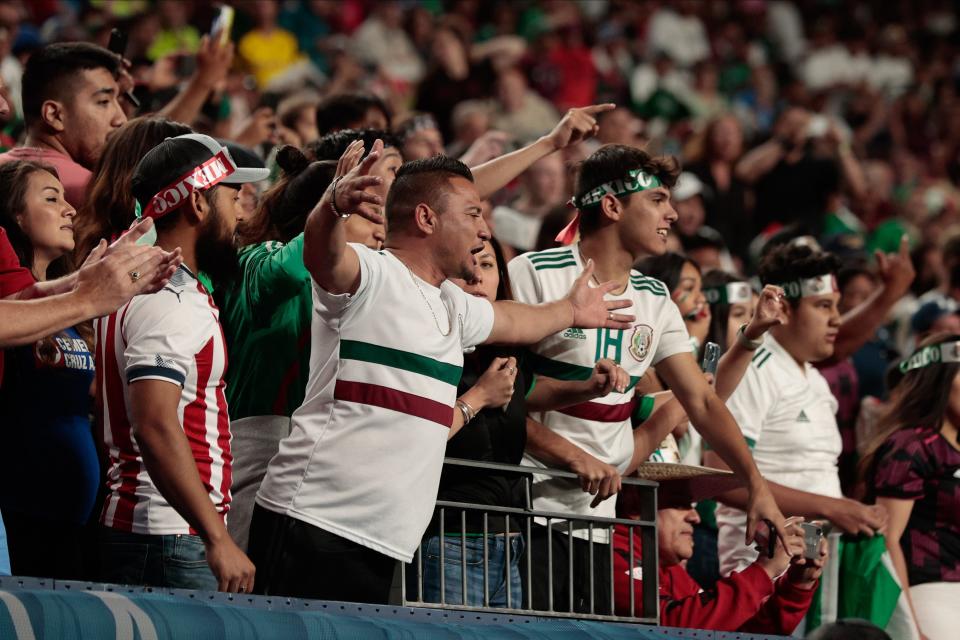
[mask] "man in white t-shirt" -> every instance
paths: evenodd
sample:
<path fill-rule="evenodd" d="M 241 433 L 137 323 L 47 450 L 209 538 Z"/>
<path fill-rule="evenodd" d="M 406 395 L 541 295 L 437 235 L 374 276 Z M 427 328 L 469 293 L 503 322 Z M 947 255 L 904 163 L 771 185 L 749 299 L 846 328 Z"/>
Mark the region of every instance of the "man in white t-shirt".
<path fill-rule="evenodd" d="M 158 244 L 165 249 L 182 248 L 183 264 L 158 294 L 137 297 L 113 313 L 95 321 L 98 411 L 109 458 L 106 498 L 101 516 L 101 578 L 107 582 L 240 592 L 252 590 L 254 566 L 230 537 L 224 524 L 230 504 L 231 470 L 230 434 L 224 380 L 227 358 L 216 305 L 196 274 L 202 271 L 216 279 L 236 271 L 235 229 L 242 210 L 239 204 L 239 185 L 267 178 L 267 169 L 238 168 L 227 149 L 205 134 L 187 134 L 161 142 L 140 160 L 132 179 L 133 194 L 145 217 L 154 218 Z M 142 274 L 133 270 L 129 279 L 138 280 Z"/>
<path fill-rule="evenodd" d="M 753 519 L 768 518 L 781 530 L 783 518 L 741 438 L 736 423 L 702 375 L 692 353 L 683 321 L 664 284 L 631 268 L 641 256 L 663 254 L 670 225 L 678 218 L 669 200 L 680 169 L 672 157 L 655 157 L 629 146 L 607 144 L 581 163 L 574 201 L 580 213 L 559 239 L 570 240 L 579 226 L 580 241 L 561 248 L 525 254 L 511 261 L 509 268 L 514 296 L 519 301 L 536 304 L 556 300 L 586 273 L 585 266 L 591 260 L 596 266 L 596 278 L 618 285 L 606 298 L 629 304 L 637 319 L 624 329 L 553 333 L 532 347 L 535 372 L 548 378 L 585 379 L 598 358 L 613 358 L 630 376 L 631 384 L 621 392 L 613 392 L 602 398 L 534 416 L 549 428 L 596 457 L 626 473 L 650 455 L 677 420 L 660 420 L 678 408 L 673 400 L 634 433 L 630 419 L 638 402 L 633 388 L 651 365 L 665 381 L 699 430 L 747 482 L 753 497 Z M 545 526 L 536 526 L 529 544 L 536 558 L 547 558 L 547 545 L 553 546 L 555 559 L 574 554 L 574 611 L 609 611 L 610 551 L 607 532 L 597 526 L 591 539 L 587 525 L 574 521 L 574 541 L 565 535 L 567 523 L 554 521 L 560 533 L 550 533 Z M 533 505 L 536 510 L 606 517 L 616 515 L 613 501 L 599 503 L 572 483 L 537 476 L 533 486 Z M 566 608 L 569 598 L 565 563 L 554 561 L 552 575 L 547 572 L 547 562 L 533 561 L 533 608 L 547 608 L 549 584 L 553 582 L 554 608 Z M 525 463 L 546 466 L 531 454 L 529 445 Z M 592 584 L 587 566 L 592 552 L 594 570 Z"/>
<path fill-rule="evenodd" d="M 836 282 L 837 258 L 805 244 L 794 243 L 781 246 L 766 256 L 759 270 L 762 283 L 781 286 L 788 300 L 786 323 L 772 328 L 757 350 L 741 383 L 727 401 L 731 412 L 736 418 L 759 469 L 767 479 L 782 510 L 811 519 L 826 518 L 844 532 L 871 535 L 885 526 L 886 514 L 882 509 L 842 497 L 837 464 L 842 445 L 835 417 L 837 403 L 821 373 L 811 364 L 831 357 L 841 322 L 837 305 L 840 297 Z M 741 509 L 745 493 L 739 490 L 723 495 L 717 512 L 721 576 L 744 568 L 757 558 L 756 550 L 743 544 L 745 516 Z M 706 451 L 705 461 L 712 466 L 724 467 L 712 451 Z"/>
<path fill-rule="evenodd" d="M 397 560 L 410 562 L 432 516 L 447 438 L 472 415 L 472 409 L 455 397 L 465 351 L 481 343 L 529 344 L 569 326 L 621 329 L 631 324 L 633 316 L 614 312 L 628 303 L 602 299 L 613 285 L 588 286 L 591 267 L 561 300 L 538 306 L 499 301 L 492 303 L 466 294 L 447 278 L 474 279 L 475 257 L 489 236 L 470 170 L 460 162 L 441 156 L 407 163 L 399 169 L 386 201 L 388 235 L 383 252 L 345 242 L 343 219 L 354 213 L 382 223 L 379 197 L 363 190 L 381 179 L 366 174 L 383 149 L 379 140 L 367 158 L 343 177 L 335 180 L 306 222 L 303 259 L 313 279 L 314 301 L 310 376 L 303 405 L 293 415 L 291 432 L 270 464 L 256 500 L 248 549 L 258 568 L 257 593 L 367 602 L 386 602 Z M 363 146 L 349 148 L 341 160 L 341 172 L 356 163 Z"/>

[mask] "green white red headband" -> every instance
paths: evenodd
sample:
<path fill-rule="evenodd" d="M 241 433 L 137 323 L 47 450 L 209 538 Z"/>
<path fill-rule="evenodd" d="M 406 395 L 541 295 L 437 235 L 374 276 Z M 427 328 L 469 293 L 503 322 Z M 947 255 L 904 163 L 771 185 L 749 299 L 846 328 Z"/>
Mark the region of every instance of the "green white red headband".
<path fill-rule="evenodd" d="M 739 281 L 729 283 L 721 287 L 710 287 L 704 289 L 704 295 L 708 304 L 725 304 L 748 303 L 752 301 L 754 293 L 752 287 L 749 282 Z"/>
<path fill-rule="evenodd" d="M 792 299 L 830 294 L 840 291 L 834 274 L 823 274 L 823 275 L 807 278 L 803 278 L 778 284 L 783 290 L 787 298 Z"/>
<path fill-rule="evenodd" d="M 600 185 L 579 196 L 575 196 L 568 203 L 577 209 L 577 213 L 572 221 L 556 236 L 555 241 L 564 245 L 571 244 L 576 237 L 583 209 L 599 204 L 606 195 L 620 197 L 642 191 L 661 187 L 662 183 L 656 175 L 649 174 L 638 168 L 628 171 L 626 176 Z"/>
<path fill-rule="evenodd" d="M 900 372 L 905 374 L 910 371 L 941 363 L 960 363 L 960 341 L 951 341 L 927 346 L 920 349 L 899 365 Z"/>

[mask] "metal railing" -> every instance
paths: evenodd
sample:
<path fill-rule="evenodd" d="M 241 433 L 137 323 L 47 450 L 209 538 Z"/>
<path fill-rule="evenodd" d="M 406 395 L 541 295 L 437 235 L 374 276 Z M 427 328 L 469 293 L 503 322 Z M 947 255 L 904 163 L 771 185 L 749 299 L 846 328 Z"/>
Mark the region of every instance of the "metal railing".
<path fill-rule="evenodd" d="M 400 563 L 400 587 L 403 606 L 450 609 L 659 624 L 658 545 L 657 546 L 656 511 L 657 511 L 656 483 L 635 478 L 622 478 L 623 484 L 636 487 L 639 492 L 640 520 L 575 515 L 532 508 L 532 484 L 535 476 L 571 480 L 571 489 L 575 484 L 579 491 L 578 475 L 562 470 L 449 458 L 445 458 L 445 466 L 474 470 L 481 476 L 485 471 L 491 475 L 506 474 L 523 482 L 524 507 L 437 500 L 435 526 L 431 526 L 417 550 L 412 565 Z M 628 554 L 629 615 L 616 615 L 615 586 L 614 529 L 618 525 L 626 527 L 629 535 Z M 574 602 L 574 534 L 586 530 L 587 542 L 606 534 L 607 543 L 589 543 L 586 573 L 589 583 L 588 607 Z M 494 536 L 503 535 L 504 560 L 505 606 L 490 606 L 490 544 Z M 439 573 L 439 602 L 424 600 L 424 542 L 437 535 Z M 468 537 L 482 540 L 482 605 L 471 605 L 468 576 Z M 460 573 L 460 601 L 448 602 L 446 590 L 447 563 L 445 558 L 446 541 L 459 539 Z M 526 546 L 520 563 L 522 595 L 519 603 L 512 593 L 515 577 L 511 575 L 512 542 L 516 535 L 523 535 Z M 602 578 L 608 580 L 609 602 L 600 603 L 595 595 L 597 590 L 595 557 L 598 550 L 608 555 L 609 573 Z M 547 580 L 546 608 L 534 608 L 533 568 L 536 562 L 546 562 Z M 566 563 L 566 603 L 555 600 L 554 569 L 557 563 Z M 642 569 L 641 611 L 635 610 L 636 582 L 633 569 L 639 554 Z M 546 533 L 546 553 L 533 551 L 534 527 L 544 527 L 544 524 L 534 524 L 534 518 L 545 524 L 545 528 L 537 533 Z M 554 558 L 554 536 L 566 536 L 566 558 Z M 468 512 L 482 521 L 482 532 L 468 533 Z M 640 528 L 641 548 L 638 554 L 634 543 L 635 530 Z M 448 524 L 453 517 L 460 533 L 448 534 Z M 511 531 L 511 521 L 520 523 L 521 531 Z M 497 531 L 491 535 L 491 521 Z"/>

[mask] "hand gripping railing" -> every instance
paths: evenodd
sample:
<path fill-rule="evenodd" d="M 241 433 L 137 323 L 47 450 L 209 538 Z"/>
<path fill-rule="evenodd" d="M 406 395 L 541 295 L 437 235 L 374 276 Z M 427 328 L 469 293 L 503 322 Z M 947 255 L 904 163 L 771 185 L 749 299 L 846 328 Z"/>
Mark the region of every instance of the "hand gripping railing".
<path fill-rule="evenodd" d="M 656 482 L 623 477 L 622 484 L 636 487 L 639 492 L 640 520 L 584 516 L 533 509 L 531 494 L 533 475 L 569 479 L 579 487 L 578 476 L 568 471 L 449 458 L 445 458 L 445 466 L 474 469 L 478 472 L 505 473 L 524 482 L 524 507 L 500 506 L 441 500 L 437 500 L 435 524 L 425 535 L 425 541 L 437 535 L 439 592 L 438 603 L 424 600 L 424 541 L 420 545 L 411 564 L 401 563 L 401 589 L 403 604 L 409 606 L 499 612 L 655 624 L 659 623 L 657 534 L 656 525 Z M 628 530 L 629 615 L 615 615 L 614 554 L 614 528 L 618 524 Z M 606 535 L 607 544 L 581 544 L 588 547 L 588 602 L 574 603 L 574 531 L 585 531 L 588 541 Z M 497 539 L 489 534 L 491 523 L 502 524 L 495 536 L 501 536 L 504 555 L 505 606 L 490 606 L 490 544 Z M 469 603 L 476 598 L 479 585 L 471 585 L 468 580 L 468 535 L 474 540 L 482 540 L 482 606 Z M 446 592 L 447 563 L 445 556 L 446 541 L 459 538 L 459 597 L 450 602 Z M 546 608 L 533 606 L 533 566 L 540 561 L 547 564 Z M 609 582 L 609 602 L 600 604 L 595 596 L 596 556 L 597 551 L 608 556 L 609 568 L 601 578 Z M 526 545 L 521 562 L 521 585 L 515 585 L 516 577 L 511 575 L 511 560 L 515 538 L 522 534 Z M 555 601 L 554 568 L 557 562 L 566 562 L 566 603 Z M 642 611 L 636 611 L 635 599 L 637 584 L 633 577 L 638 553 L 642 563 Z M 547 537 L 545 559 L 542 548 L 534 552 L 533 531 L 535 518 L 546 526 L 542 531 Z M 467 534 L 467 512 L 476 513 L 482 521 L 482 535 Z M 566 557 L 554 558 L 554 536 L 564 536 Z M 459 536 L 447 533 L 451 514 L 459 519 Z M 635 550 L 634 531 L 640 528 L 641 550 Z M 522 598 L 518 603 L 512 591 L 514 586 L 522 586 Z M 519 527 L 522 531 L 511 532 L 511 520 L 523 522 Z"/>

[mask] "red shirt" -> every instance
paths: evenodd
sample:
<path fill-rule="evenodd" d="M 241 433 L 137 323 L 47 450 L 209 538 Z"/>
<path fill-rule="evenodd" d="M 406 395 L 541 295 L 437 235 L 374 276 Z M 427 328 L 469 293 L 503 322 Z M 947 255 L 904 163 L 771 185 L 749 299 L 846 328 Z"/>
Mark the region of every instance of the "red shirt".
<path fill-rule="evenodd" d="M 741 571 L 719 580 L 714 588 L 704 592 L 681 565 L 659 568 L 660 625 L 721 631 L 789 635 L 798 625 L 809 608 L 816 590 L 799 589 L 783 577 L 774 584 L 760 565 L 754 564 Z M 634 572 L 629 569 L 629 539 L 626 525 L 617 525 L 614 534 L 614 581 L 615 611 L 617 615 L 630 615 L 630 586 L 634 589 L 635 615 L 642 615 L 642 582 L 639 568 L 641 543 L 639 529 L 634 529 Z"/>
<path fill-rule="evenodd" d="M 90 171 L 65 154 L 51 149 L 26 147 L 18 147 L 0 155 L 0 163 L 22 160 L 26 160 L 48 164 L 57 170 L 60 181 L 64 188 L 65 198 L 74 208 L 78 209 L 84 204 L 87 187 L 92 175 Z"/>
<path fill-rule="evenodd" d="M 18 292 L 34 284 L 35 280 L 29 270 L 21 266 L 13 248 L 10 244 L 5 230 L 0 226 L 0 298 L 5 298 Z M 3 376 L 3 354 L 0 350 L 0 381 Z"/>

